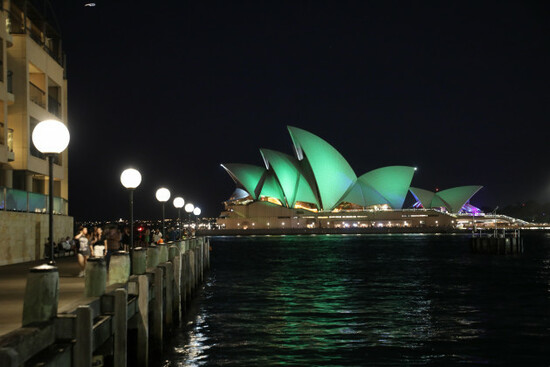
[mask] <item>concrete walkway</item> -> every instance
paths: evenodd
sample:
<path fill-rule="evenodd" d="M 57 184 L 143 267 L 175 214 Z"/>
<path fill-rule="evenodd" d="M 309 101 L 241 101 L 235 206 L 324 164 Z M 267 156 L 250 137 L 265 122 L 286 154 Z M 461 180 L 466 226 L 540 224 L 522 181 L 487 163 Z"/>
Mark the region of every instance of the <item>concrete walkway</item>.
<path fill-rule="evenodd" d="M 10 332 L 20 327 L 22 322 L 23 302 L 27 277 L 30 268 L 46 263 L 46 259 L 41 261 L 29 262 L 11 265 L 0 266 L 0 336 Z M 76 256 L 70 256 L 55 259 L 58 267 L 60 279 L 59 309 L 83 297 L 84 293 L 84 278 L 78 278 L 77 276 L 80 270 Z"/>

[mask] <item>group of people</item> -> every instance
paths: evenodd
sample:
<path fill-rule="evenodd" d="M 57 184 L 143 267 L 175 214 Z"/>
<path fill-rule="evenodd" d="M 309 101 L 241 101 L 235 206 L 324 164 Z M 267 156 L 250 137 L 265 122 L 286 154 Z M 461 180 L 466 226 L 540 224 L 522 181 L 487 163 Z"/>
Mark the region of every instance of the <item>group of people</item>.
<path fill-rule="evenodd" d="M 107 224 L 103 230 L 101 227 L 94 227 L 90 232 L 86 226 L 80 226 L 74 238 L 78 260 L 81 270 L 78 276 L 84 277 L 87 261 L 90 257 L 105 258 L 106 264 L 108 269 L 112 252 L 121 251 L 128 251 L 130 247 L 130 231 L 128 227 L 124 227 L 122 230 L 115 224 Z M 139 234 L 136 240 L 138 246 L 142 247 L 146 247 L 150 244 L 159 244 L 164 242 L 163 235 L 159 229 L 153 229 L 145 228 L 145 230 Z M 179 240 L 182 234 L 179 229 L 171 227 L 167 232 L 167 239 L 171 241 Z M 183 234 L 188 235 L 188 233 Z"/>
<path fill-rule="evenodd" d="M 122 232 L 115 224 L 108 224 L 103 231 L 102 227 L 94 227 L 90 234 L 87 227 L 81 226 L 78 228 L 78 232 L 75 236 L 76 247 L 78 260 L 81 270 L 78 276 L 82 278 L 85 274 L 85 270 L 87 261 L 89 257 L 105 258 L 107 268 L 109 267 L 110 259 L 113 252 L 124 250 L 128 251 L 130 240 L 129 230 L 126 226 Z"/>

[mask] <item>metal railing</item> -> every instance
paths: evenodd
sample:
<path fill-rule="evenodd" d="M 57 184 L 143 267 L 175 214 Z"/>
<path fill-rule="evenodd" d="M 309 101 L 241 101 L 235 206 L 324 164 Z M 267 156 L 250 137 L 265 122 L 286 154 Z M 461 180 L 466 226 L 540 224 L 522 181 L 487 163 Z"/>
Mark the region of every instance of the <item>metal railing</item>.
<path fill-rule="evenodd" d="M 49 213 L 48 195 L 9 188 L 4 187 L 0 187 L 0 210 L 7 211 L 38 213 Z M 68 215 L 68 200 L 58 197 L 53 197 L 53 214 Z"/>
<path fill-rule="evenodd" d="M 45 104 L 45 97 L 46 93 L 41 89 L 37 86 L 31 82 L 29 82 L 29 92 L 31 101 L 40 106 L 44 108 L 46 107 Z"/>
<path fill-rule="evenodd" d="M 13 94 L 13 72 L 10 70 L 8 70 L 7 73 L 7 92 Z"/>

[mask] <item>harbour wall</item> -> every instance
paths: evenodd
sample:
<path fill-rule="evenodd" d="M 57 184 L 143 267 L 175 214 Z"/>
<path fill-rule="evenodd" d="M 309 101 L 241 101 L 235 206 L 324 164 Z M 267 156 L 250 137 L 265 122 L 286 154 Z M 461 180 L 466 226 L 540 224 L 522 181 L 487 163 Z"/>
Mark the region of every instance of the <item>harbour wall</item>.
<path fill-rule="evenodd" d="M 108 275 L 104 260 L 91 261 L 87 263 L 85 282 L 82 298 L 58 311 L 57 306 L 59 294 L 59 275 L 56 267 L 45 265 L 32 268 L 28 275 L 23 310 L 23 327 L 0 337 L 0 366 L 5 367 L 32 365 L 65 367 L 70 366 L 82 367 L 101 366 L 148 366 L 152 355 L 162 355 L 165 336 L 183 320 L 189 303 L 204 278 L 205 271 L 210 267 L 210 246 L 208 238 L 198 237 L 150 247 L 134 249 L 130 265 L 130 253 L 120 252 L 112 255 Z"/>

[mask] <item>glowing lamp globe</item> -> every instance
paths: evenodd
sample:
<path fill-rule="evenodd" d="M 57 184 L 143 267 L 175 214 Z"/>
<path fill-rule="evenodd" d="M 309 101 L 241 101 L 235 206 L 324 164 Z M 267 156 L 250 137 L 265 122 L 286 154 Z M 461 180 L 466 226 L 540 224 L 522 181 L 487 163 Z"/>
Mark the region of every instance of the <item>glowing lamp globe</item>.
<path fill-rule="evenodd" d="M 185 211 L 188 213 L 192 213 L 194 209 L 194 205 L 190 203 L 189 203 L 185 205 Z"/>
<path fill-rule="evenodd" d="M 140 184 L 142 179 L 142 177 L 139 171 L 135 169 L 131 168 L 130 168 L 123 171 L 120 177 L 120 180 L 123 186 L 128 189 L 133 189 L 137 188 Z"/>
<path fill-rule="evenodd" d="M 156 199 L 160 202 L 165 202 L 169 200 L 170 196 L 170 191 L 166 188 L 159 188 L 156 192 L 155 197 L 156 195 Z"/>
<path fill-rule="evenodd" d="M 32 133 L 32 142 L 39 151 L 44 154 L 58 154 L 64 151 L 68 146 L 70 139 L 70 135 L 68 129 L 62 122 L 55 120 L 45 120 L 36 125 Z"/>
<path fill-rule="evenodd" d="M 201 213 L 201 209 L 199 207 L 195 207 L 197 208 L 194 208 L 193 213 L 195 216 L 199 216 Z"/>
<path fill-rule="evenodd" d="M 185 202 L 183 198 L 181 197 L 176 197 L 175 199 L 174 197 L 173 203 L 174 207 L 179 209 L 183 207 Z"/>

